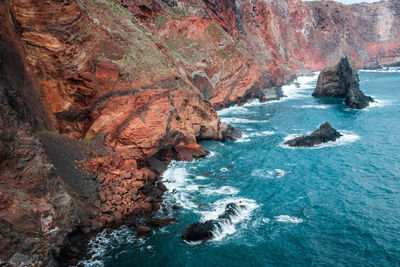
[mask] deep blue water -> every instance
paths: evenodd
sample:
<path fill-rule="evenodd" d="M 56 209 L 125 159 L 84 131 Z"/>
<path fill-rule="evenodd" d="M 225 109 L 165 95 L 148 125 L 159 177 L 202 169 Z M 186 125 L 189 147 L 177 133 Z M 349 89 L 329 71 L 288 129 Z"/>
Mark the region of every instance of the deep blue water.
<path fill-rule="evenodd" d="M 164 181 L 170 191 L 165 198 L 167 202 L 180 205 L 183 209 L 171 211 L 171 216 L 177 217 L 177 223 L 155 231 L 148 239 L 141 241 L 135 239 L 131 230 L 127 228 L 97 237 L 99 261 L 92 261 L 92 265 L 119 266 L 267 266 L 331 265 L 340 266 L 400 266 L 400 73 L 370 73 L 360 72 L 361 90 L 377 99 L 378 103 L 365 110 L 349 110 L 338 100 L 317 100 L 311 96 L 317 76 L 300 78 L 301 88 L 287 86 L 283 88 L 288 97 L 278 101 L 266 103 L 254 103 L 241 107 L 233 107 L 219 112 L 222 120 L 242 130 L 245 135 L 240 141 L 223 143 L 210 141 L 201 143 L 213 155 L 192 163 L 173 162 L 164 176 Z M 246 208 L 231 226 L 227 224 L 216 240 L 200 244 L 186 244 L 179 236 L 190 223 L 217 217 L 230 202 L 242 203 Z M 289 136 L 309 133 L 326 121 L 345 135 L 339 141 L 311 149 L 290 149 L 281 144 Z"/>

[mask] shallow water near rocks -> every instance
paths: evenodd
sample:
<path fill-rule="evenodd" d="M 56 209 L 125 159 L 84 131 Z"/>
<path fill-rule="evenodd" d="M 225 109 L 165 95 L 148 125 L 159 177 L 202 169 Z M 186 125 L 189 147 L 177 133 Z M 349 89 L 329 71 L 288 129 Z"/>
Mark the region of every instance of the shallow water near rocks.
<path fill-rule="evenodd" d="M 208 141 L 201 144 L 212 153 L 209 157 L 191 163 L 173 162 L 164 174 L 164 181 L 169 190 L 165 196 L 165 202 L 183 207 L 178 211 L 170 210 L 170 215 L 178 219 L 177 223 L 154 231 L 148 239 L 140 241 L 134 238 L 134 231 L 124 227 L 109 234 L 101 233 L 91 246 L 96 253 L 93 259 L 83 263 L 94 266 L 177 266 L 336 265 L 361 266 L 391 266 L 400 265 L 400 73 L 360 72 L 361 89 L 378 101 L 362 111 L 347 109 L 341 100 L 316 99 L 310 96 L 316 83 L 317 74 L 299 79 L 300 89 L 293 85 L 284 86 L 283 91 L 288 97 L 268 103 L 255 102 L 241 107 L 233 107 L 219 112 L 222 119 L 243 131 L 244 135 L 239 141 L 223 143 Z M 239 203 L 244 206 L 239 215 L 217 232 L 215 240 L 204 243 L 184 243 L 180 236 L 187 226 L 194 222 L 217 218 L 228 203 Z M 289 148 L 282 144 L 287 137 L 313 132 L 326 120 L 344 136 L 334 143 L 328 143 L 311 149 Z"/>

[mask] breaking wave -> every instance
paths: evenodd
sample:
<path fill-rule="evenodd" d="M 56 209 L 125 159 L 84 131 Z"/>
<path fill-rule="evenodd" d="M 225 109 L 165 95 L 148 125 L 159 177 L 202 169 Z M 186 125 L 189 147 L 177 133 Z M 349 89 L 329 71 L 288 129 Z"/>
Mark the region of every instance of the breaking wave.
<path fill-rule="evenodd" d="M 259 207 L 259 206 L 255 200 L 248 199 L 244 198 L 225 198 L 218 201 L 214 203 L 212 211 L 201 212 L 202 216 L 201 221 L 204 222 L 210 220 L 217 220 L 218 226 L 214 229 L 213 233 L 214 237 L 213 241 L 219 241 L 226 237 L 226 236 L 234 234 L 237 231 L 236 228 L 239 224 L 248 220 L 249 220 L 254 210 Z M 225 212 L 225 210 L 228 204 L 236 204 L 235 213 L 228 219 L 219 219 L 218 217 Z"/>

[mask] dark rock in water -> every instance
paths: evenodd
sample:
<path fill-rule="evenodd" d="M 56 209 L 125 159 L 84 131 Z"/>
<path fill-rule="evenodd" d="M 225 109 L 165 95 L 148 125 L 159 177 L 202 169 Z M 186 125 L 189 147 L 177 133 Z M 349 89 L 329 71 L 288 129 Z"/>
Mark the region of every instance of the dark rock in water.
<path fill-rule="evenodd" d="M 190 225 L 182 234 L 182 238 L 187 241 L 205 241 L 209 240 L 214 237 L 213 236 L 214 225 L 218 222 L 214 220 L 210 220 L 203 223 L 197 222 L 193 224 Z"/>
<path fill-rule="evenodd" d="M 227 130 L 222 132 L 222 140 L 225 141 L 234 141 L 242 137 L 242 132 L 239 130 L 234 129 L 232 126 L 228 125 Z"/>
<path fill-rule="evenodd" d="M 341 59 L 341 60 L 337 65 L 325 68 L 319 75 L 317 85 L 312 95 L 318 98 L 326 97 L 345 98 L 345 103 L 347 107 L 357 109 L 362 109 L 368 106 L 370 101 L 371 102 L 375 101 L 371 97 L 365 96 L 359 88 L 359 82 L 358 73 L 354 61 L 350 58 L 346 57 Z"/>
<path fill-rule="evenodd" d="M 218 219 L 223 220 L 228 220 L 230 222 L 232 221 L 232 217 L 234 216 L 238 216 L 239 212 L 239 207 L 238 205 L 234 203 L 231 203 L 226 206 L 225 211 L 223 214 L 219 215 Z"/>
<path fill-rule="evenodd" d="M 353 89 L 348 91 L 348 92 L 345 99 L 345 103 L 348 108 L 358 109 L 362 109 L 367 107 L 369 106 L 369 102 L 374 102 L 373 98 L 369 96 L 365 96 L 361 90 L 357 88 L 355 88 Z"/>
<path fill-rule="evenodd" d="M 182 238 L 187 241 L 206 241 L 214 238 L 213 231 L 217 229 L 221 229 L 221 224 L 222 222 L 226 223 L 227 222 L 231 223 L 233 217 L 239 215 L 239 208 L 243 207 L 233 203 L 231 203 L 226 206 L 224 213 L 218 216 L 218 219 L 214 220 L 209 220 L 203 223 L 197 222 L 189 226 L 182 234 Z"/>
<path fill-rule="evenodd" d="M 138 226 L 137 231 L 137 237 L 140 238 L 144 238 L 151 234 L 151 229 L 148 227 L 143 225 L 139 225 L 141 226 Z"/>
<path fill-rule="evenodd" d="M 331 127 L 331 125 L 327 122 L 325 122 L 325 123 L 321 125 L 319 129 L 315 131 L 308 136 L 302 136 L 285 142 L 284 144 L 294 147 L 298 147 L 300 146 L 305 147 L 309 147 L 324 143 L 331 141 L 335 141 L 342 136 L 341 134 Z"/>

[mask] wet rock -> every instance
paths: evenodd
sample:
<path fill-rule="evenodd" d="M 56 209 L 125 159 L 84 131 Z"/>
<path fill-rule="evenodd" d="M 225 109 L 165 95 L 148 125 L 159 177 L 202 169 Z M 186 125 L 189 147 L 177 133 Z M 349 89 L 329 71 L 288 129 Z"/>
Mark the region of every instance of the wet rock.
<path fill-rule="evenodd" d="M 142 238 L 144 238 L 151 234 L 151 230 L 150 228 L 146 226 L 140 225 L 139 227 L 138 225 L 137 232 L 137 237 Z"/>
<path fill-rule="evenodd" d="M 231 203 L 226 206 L 224 213 L 219 215 L 217 220 L 209 220 L 205 222 L 197 222 L 187 227 L 187 228 L 182 234 L 182 238 L 187 241 L 207 241 L 213 238 L 214 236 L 213 232 L 218 229 L 221 229 L 221 225 L 227 223 L 231 223 L 234 216 L 238 216 L 241 206 L 235 203 Z"/>
<path fill-rule="evenodd" d="M 309 147 L 324 143 L 331 141 L 335 141 L 342 136 L 341 134 L 331 127 L 331 125 L 327 122 L 325 122 L 325 123 L 321 125 L 319 129 L 307 136 L 302 136 L 285 142 L 284 144 L 294 147 Z"/>
<path fill-rule="evenodd" d="M 214 226 L 217 222 L 214 220 L 210 220 L 203 223 L 197 222 L 187 227 L 187 228 L 182 234 L 182 238 L 187 241 L 205 241 L 209 240 L 213 238 L 213 234 Z"/>
<path fill-rule="evenodd" d="M 160 181 L 157 185 L 158 189 L 162 190 L 164 192 L 168 190 L 166 186 L 161 182 Z"/>
<path fill-rule="evenodd" d="M 196 143 L 194 143 L 186 144 L 182 142 L 174 147 L 177 154 L 179 160 L 183 161 L 187 161 L 189 162 L 193 161 L 193 159 L 201 158 L 206 156 L 210 153 Z"/>
<path fill-rule="evenodd" d="M 233 203 L 231 203 L 227 205 L 223 214 L 219 215 L 218 219 L 227 220 L 230 222 L 231 222 L 233 216 L 237 216 L 239 213 L 239 208 L 240 208 L 237 204 Z"/>
<path fill-rule="evenodd" d="M 240 130 L 236 130 L 236 129 L 229 125 L 228 125 L 226 129 L 227 130 L 222 131 L 222 140 L 227 141 L 233 141 L 238 139 L 242 137 L 242 132 Z"/>
<path fill-rule="evenodd" d="M 351 58 L 345 57 L 335 66 L 325 68 L 319 75 L 317 85 L 312 95 L 318 98 L 324 97 L 345 98 L 345 103 L 347 107 L 357 109 L 362 109 L 368 106 L 370 101 L 371 102 L 375 101 L 371 97 L 365 96 L 360 89 L 358 74 L 354 61 Z"/>

